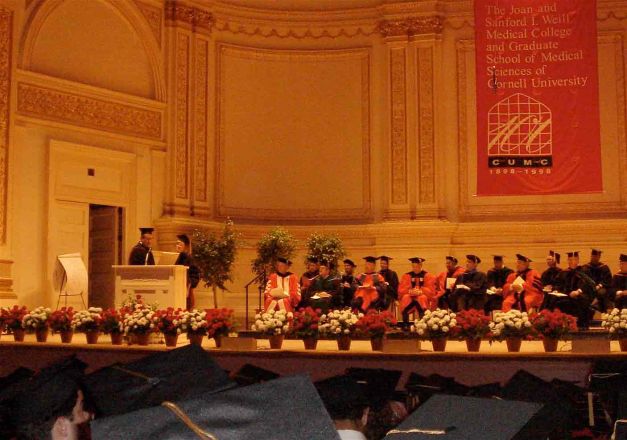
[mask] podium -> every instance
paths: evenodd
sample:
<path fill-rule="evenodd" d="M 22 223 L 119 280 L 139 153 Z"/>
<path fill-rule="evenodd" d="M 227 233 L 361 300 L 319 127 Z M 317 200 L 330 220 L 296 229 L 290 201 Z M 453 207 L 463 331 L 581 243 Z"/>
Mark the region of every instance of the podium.
<path fill-rule="evenodd" d="M 119 307 L 124 300 L 131 296 L 141 295 L 147 304 L 156 304 L 161 309 L 171 307 L 185 309 L 187 292 L 187 267 L 180 265 L 113 265 L 115 280 L 115 307 Z"/>

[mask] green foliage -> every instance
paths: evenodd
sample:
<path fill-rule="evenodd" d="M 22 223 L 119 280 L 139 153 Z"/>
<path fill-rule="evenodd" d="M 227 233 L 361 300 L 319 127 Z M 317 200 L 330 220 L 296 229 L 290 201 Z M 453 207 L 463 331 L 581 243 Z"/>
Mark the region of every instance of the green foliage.
<path fill-rule="evenodd" d="M 280 227 L 276 227 L 260 238 L 256 245 L 257 257 L 251 261 L 251 267 L 253 272 L 258 275 L 264 273 L 268 274 L 273 271 L 278 257 L 291 259 L 295 253 L 296 245 L 296 239 L 288 232 Z"/>
<path fill-rule="evenodd" d="M 226 281 L 232 281 L 232 270 L 235 259 L 240 238 L 240 234 L 235 231 L 233 222 L 229 218 L 225 223 L 224 228 L 221 234 L 196 230 L 194 231 L 192 240 L 194 264 L 197 266 L 200 272 L 200 277 L 205 283 L 206 287 L 218 288 L 222 290 L 228 290 L 225 286 Z"/>
<path fill-rule="evenodd" d="M 312 233 L 307 240 L 307 253 L 306 258 L 316 258 L 320 261 L 326 261 L 332 263 L 337 269 L 338 262 L 345 257 L 346 253 L 341 240 L 339 237 L 333 234 L 326 234 Z"/>

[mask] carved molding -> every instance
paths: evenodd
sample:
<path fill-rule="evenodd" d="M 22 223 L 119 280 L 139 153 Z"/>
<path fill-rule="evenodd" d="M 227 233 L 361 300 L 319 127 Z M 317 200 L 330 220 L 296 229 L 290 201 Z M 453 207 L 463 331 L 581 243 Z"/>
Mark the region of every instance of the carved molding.
<path fill-rule="evenodd" d="M 175 181 L 176 197 L 183 199 L 188 198 L 188 107 L 189 73 L 189 55 L 190 45 L 189 36 L 183 33 L 176 33 L 175 60 L 175 88 L 176 92 L 175 99 L 175 136 L 174 147 Z"/>
<path fill-rule="evenodd" d="M 163 9 L 150 5 L 138 0 L 135 0 L 135 4 L 142 14 L 146 20 L 149 26 L 152 31 L 159 46 L 161 46 L 162 26 Z"/>
<path fill-rule="evenodd" d="M 407 193 L 407 135 L 406 106 L 406 47 L 389 48 L 390 64 L 391 138 L 391 200 L 392 204 L 405 204 L 408 202 Z"/>
<path fill-rule="evenodd" d="M 52 88 L 32 84 L 20 81 L 17 86 L 17 111 L 20 115 L 52 121 L 56 121 L 73 125 L 116 133 L 156 140 L 162 140 L 162 113 L 132 105 L 115 102 Z"/>
<path fill-rule="evenodd" d="M 379 24 L 378 29 L 382 36 L 386 38 L 393 37 L 412 37 L 420 35 L 439 34 L 442 32 L 443 26 L 443 19 L 439 16 L 424 16 L 420 17 L 413 17 L 396 20 L 382 20 Z"/>
<path fill-rule="evenodd" d="M 200 39 L 196 39 L 195 44 L 195 54 L 194 79 L 195 83 L 194 100 L 194 177 L 193 181 L 194 189 L 194 201 L 204 203 L 208 202 L 207 191 L 207 97 L 208 71 L 207 67 L 208 59 L 208 44 L 206 40 Z"/>
<path fill-rule="evenodd" d="M 215 198 L 216 214 L 220 219 L 231 216 L 263 222 L 276 220 L 292 222 L 319 220 L 347 221 L 364 220 L 369 221 L 371 214 L 370 128 L 370 49 L 361 48 L 340 50 L 310 50 L 304 51 L 263 49 L 242 47 L 221 43 L 217 47 L 217 67 L 216 94 L 218 98 L 216 112 L 217 118 L 215 167 L 216 171 L 215 184 L 216 189 Z M 223 76 L 224 58 L 229 56 L 249 59 L 268 60 L 301 60 L 332 61 L 344 58 L 359 60 L 361 65 L 362 94 L 361 99 L 362 141 L 362 206 L 357 208 L 320 210 L 316 209 L 288 208 L 282 209 L 246 208 L 228 206 L 222 183 L 223 156 L 220 152 L 225 150 L 224 116 L 220 109 L 225 106 L 221 80 Z"/>
<path fill-rule="evenodd" d="M 610 42 L 614 43 L 615 53 L 616 98 L 617 106 L 617 132 L 620 163 L 627 164 L 627 133 L 626 120 L 627 116 L 625 111 L 627 103 L 625 93 L 625 50 L 623 36 L 619 33 L 613 33 L 608 36 Z M 619 168 L 620 176 L 619 176 L 621 188 L 627 188 L 627 171 L 625 166 Z M 627 209 L 627 191 L 623 190 L 621 193 L 622 203 L 623 207 Z"/>
<path fill-rule="evenodd" d="M 11 82 L 12 60 L 13 24 L 13 12 L 0 7 L 0 243 L 6 243 L 6 237 L 7 203 L 8 181 L 8 162 L 9 138 L 10 116 L 10 98 Z"/>
<path fill-rule="evenodd" d="M 418 61 L 418 116 L 419 132 L 418 136 L 419 142 L 419 199 L 420 203 L 435 203 L 435 136 L 434 93 L 434 60 L 433 47 L 422 47 L 417 49 Z"/>
<path fill-rule="evenodd" d="M 181 3 L 176 0 L 168 0 L 166 4 L 166 19 L 168 23 L 182 26 L 192 30 L 194 32 L 198 31 L 199 32 L 210 33 L 214 23 L 214 16 L 209 12 L 199 8 Z"/>

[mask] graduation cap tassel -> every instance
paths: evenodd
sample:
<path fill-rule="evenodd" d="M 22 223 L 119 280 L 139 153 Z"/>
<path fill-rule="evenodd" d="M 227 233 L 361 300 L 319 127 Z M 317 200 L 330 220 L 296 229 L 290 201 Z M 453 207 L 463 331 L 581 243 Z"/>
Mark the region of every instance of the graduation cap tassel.
<path fill-rule="evenodd" d="M 164 401 L 161 405 L 169 410 L 177 417 L 201 439 L 204 440 L 219 440 L 214 435 L 202 429 L 190 419 L 188 415 L 180 408 L 175 404 L 169 401 Z"/>

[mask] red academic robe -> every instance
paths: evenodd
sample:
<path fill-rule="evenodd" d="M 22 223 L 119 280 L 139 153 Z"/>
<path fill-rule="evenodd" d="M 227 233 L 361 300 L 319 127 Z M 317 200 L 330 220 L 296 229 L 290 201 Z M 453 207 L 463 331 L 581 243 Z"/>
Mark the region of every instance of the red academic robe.
<path fill-rule="evenodd" d="M 301 295 L 300 288 L 297 276 L 289 272 L 282 274 L 275 273 L 271 274 L 266 286 L 264 294 L 265 302 L 264 310 L 282 310 L 293 311 L 293 310 L 301 300 Z M 285 293 L 289 295 L 287 298 L 277 299 L 270 295 L 270 291 L 276 287 L 281 287 Z"/>
<path fill-rule="evenodd" d="M 403 313 L 409 313 L 417 309 L 414 305 L 409 311 L 405 309 L 414 301 L 418 302 L 423 311 L 429 309 L 436 292 L 436 277 L 433 275 L 422 270 L 420 273 L 408 272 L 402 276 L 399 288 L 400 302 L 400 308 Z M 422 293 L 416 296 L 411 296 L 410 291 L 417 288 L 421 289 Z"/>
<path fill-rule="evenodd" d="M 353 299 L 362 298 L 363 302 L 361 307 L 365 312 L 369 308 L 371 304 L 377 301 L 380 297 L 379 290 L 383 288 L 385 281 L 384 277 L 378 273 L 375 272 L 371 273 L 362 273 L 357 279 L 359 285 L 356 289 Z"/>
<path fill-rule="evenodd" d="M 508 276 L 502 292 L 504 298 L 503 305 L 503 311 L 507 312 L 513 308 L 521 310 L 520 298 L 524 296 L 525 310 L 528 311 L 532 308 L 539 309 L 543 302 L 544 296 L 540 274 L 535 269 L 529 269 L 523 273 L 516 272 L 512 273 Z M 523 291 L 517 294 L 512 288 L 512 284 L 519 275 L 524 280 L 523 287 Z"/>

